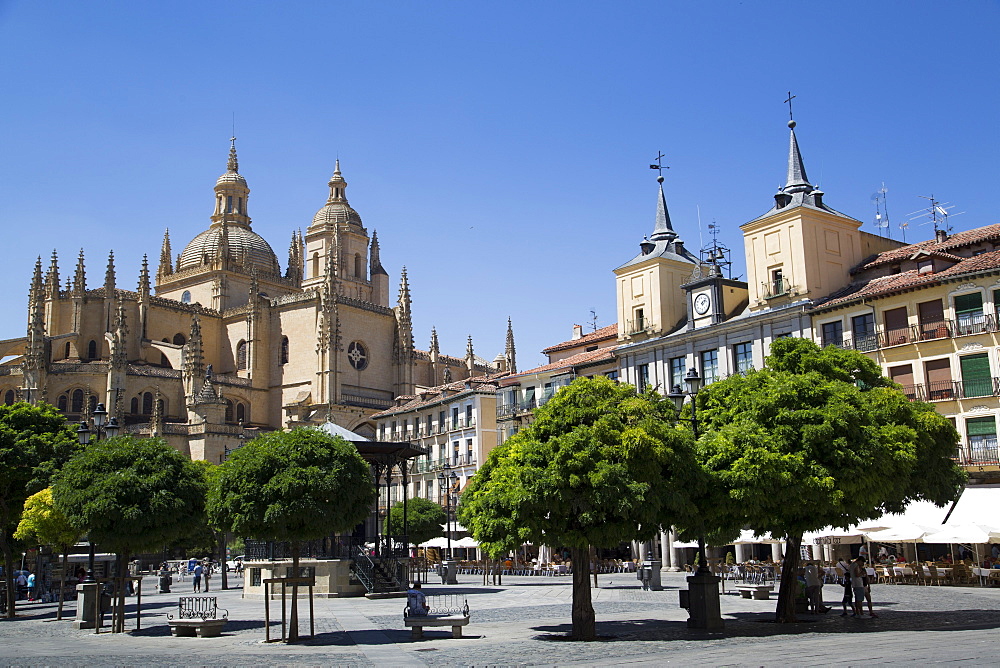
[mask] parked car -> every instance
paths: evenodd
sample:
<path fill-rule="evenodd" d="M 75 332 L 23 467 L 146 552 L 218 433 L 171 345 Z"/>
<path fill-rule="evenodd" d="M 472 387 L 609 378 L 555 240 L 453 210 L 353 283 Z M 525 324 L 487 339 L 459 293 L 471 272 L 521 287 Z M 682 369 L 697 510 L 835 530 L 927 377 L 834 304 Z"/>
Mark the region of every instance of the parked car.
<path fill-rule="evenodd" d="M 245 555 L 239 555 L 230 560 L 226 562 L 226 567 L 227 571 L 231 571 L 236 572 L 243 563 L 245 559 Z"/>

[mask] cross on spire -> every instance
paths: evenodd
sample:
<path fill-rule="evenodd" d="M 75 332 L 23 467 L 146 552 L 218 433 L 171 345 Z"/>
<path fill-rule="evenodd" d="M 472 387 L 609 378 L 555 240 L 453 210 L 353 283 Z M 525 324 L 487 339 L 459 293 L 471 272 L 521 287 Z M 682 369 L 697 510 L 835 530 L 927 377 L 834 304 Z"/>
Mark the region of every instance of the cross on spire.
<path fill-rule="evenodd" d="M 662 169 L 669 169 L 669 166 L 662 165 L 662 160 L 665 156 L 662 151 L 658 151 L 655 164 L 650 164 L 648 168 L 658 170 L 659 176 L 662 177 Z"/>
<path fill-rule="evenodd" d="M 793 121 L 792 101 L 796 96 L 792 95 L 790 91 L 788 91 L 788 98 L 783 102 L 789 105 L 789 111 L 790 121 Z"/>

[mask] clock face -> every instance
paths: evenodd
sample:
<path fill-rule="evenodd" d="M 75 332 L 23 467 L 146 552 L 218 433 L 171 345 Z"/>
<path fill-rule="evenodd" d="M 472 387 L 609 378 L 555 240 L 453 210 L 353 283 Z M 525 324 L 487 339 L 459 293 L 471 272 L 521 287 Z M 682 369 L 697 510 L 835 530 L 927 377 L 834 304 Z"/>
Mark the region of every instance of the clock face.
<path fill-rule="evenodd" d="M 705 293 L 701 293 L 694 299 L 694 308 L 697 314 L 704 315 L 709 310 L 710 304 L 710 299 L 709 295 Z"/>

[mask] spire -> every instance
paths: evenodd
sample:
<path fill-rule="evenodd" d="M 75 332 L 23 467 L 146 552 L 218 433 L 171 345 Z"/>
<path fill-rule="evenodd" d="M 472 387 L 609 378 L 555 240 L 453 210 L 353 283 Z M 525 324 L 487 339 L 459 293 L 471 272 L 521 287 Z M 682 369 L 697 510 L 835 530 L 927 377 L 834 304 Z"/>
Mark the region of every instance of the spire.
<path fill-rule="evenodd" d="M 665 178 L 661 175 L 656 178 L 659 184 L 658 192 L 657 209 L 654 230 L 651 238 L 654 242 L 662 240 L 670 241 L 674 239 L 677 235 L 672 226 L 668 211 L 662 184 Z"/>
<path fill-rule="evenodd" d="M 168 276 L 173 273 L 172 264 L 172 253 L 169 235 L 169 229 L 165 229 L 161 250 L 159 265 L 157 273 L 158 282 L 163 277 Z"/>
<path fill-rule="evenodd" d="M 84 263 L 84 250 L 81 248 L 79 253 L 77 266 L 76 267 L 73 280 L 72 289 L 74 296 L 83 296 L 86 291 L 86 281 Z"/>
<path fill-rule="evenodd" d="M 504 358 L 506 366 L 506 371 L 510 373 L 516 373 L 516 352 L 511 319 L 509 316 L 506 338 L 506 344 Z"/>
<path fill-rule="evenodd" d="M 303 256 L 302 249 L 301 232 L 292 231 L 285 278 L 295 281 L 296 286 L 302 280 L 303 268 Z"/>
<path fill-rule="evenodd" d="M 788 122 L 790 133 L 789 152 L 786 184 L 783 191 L 787 193 L 804 192 L 809 192 L 813 190 L 813 186 L 809 183 L 798 144 L 795 131 L 796 122 L 793 120 Z"/>
<path fill-rule="evenodd" d="M 401 314 L 405 314 L 406 318 L 409 319 L 411 306 L 411 298 L 408 283 L 408 279 L 406 267 L 404 265 L 401 272 L 401 280 L 398 298 L 398 304 Z"/>
<path fill-rule="evenodd" d="M 52 253 L 49 268 L 46 275 L 46 297 L 52 299 L 58 299 L 60 294 L 58 260 L 55 248 Z"/>
<path fill-rule="evenodd" d="M 346 192 L 347 182 L 343 177 L 340 170 L 339 157 L 335 162 L 335 169 L 333 175 L 328 183 L 330 190 L 330 194 L 328 198 L 327 205 L 338 202 L 347 203 Z"/>
<path fill-rule="evenodd" d="M 238 173 L 238 160 L 235 145 L 236 138 L 234 135 L 231 139 L 231 147 L 229 153 L 227 165 L 227 172 Z"/>
<path fill-rule="evenodd" d="M 401 280 L 398 297 L 396 312 L 397 323 L 399 334 L 400 358 L 408 359 L 414 348 L 411 313 L 411 300 L 406 269 L 404 265 L 401 272 Z"/>
<path fill-rule="evenodd" d="M 114 262 L 114 254 L 112 249 L 109 253 L 108 263 L 106 269 L 105 281 L 104 285 L 105 291 L 105 298 L 108 299 L 114 298 L 115 294 L 116 280 L 116 276 Z"/>
<path fill-rule="evenodd" d="M 142 299 L 148 298 L 150 294 L 150 285 L 148 265 L 148 257 L 144 254 L 138 282 L 138 286 L 139 298 Z"/>
<path fill-rule="evenodd" d="M 467 340 L 467 347 L 465 359 L 466 366 L 470 377 L 473 373 L 475 364 L 475 358 L 472 337 L 470 334 Z"/>
<path fill-rule="evenodd" d="M 122 369 L 127 365 L 127 340 L 128 330 L 125 312 L 124 301 L 118 303 L 118 307 L 115 319 L 110 351 L 110 363 L 112 367 Z"/>
<path fill-rule="evenodd" d="M 193 317 L 188 341 L 182 349 L 182 371 L 185 393 L 188 397 L 193 397 L 197 388 L 197 383 L 205 374 L 202 336 L 199 317 L 196 312 Z"/>
<path fill-rule="evenodd" d="M 429 358 L 432 363 L 436 363 L 439 357 L 440 353 L 438 337 L 435 326 L 432 329 L 429 350 Z"/>
<path fill-rule="evenodd" d="M 44 298 L 42 272 L 42 264 L 40 254 L 36 260 L 29 293 L 29 308 L 34 308 L 35 304 L 41 302 Z"/>
<path fill-rule="evenodd" d="M 371 242 L 370 257 L 370 270 L 369 274 L 373 277 L 377 274 L 387 274 L 380 262 L 380 247 L 377 236 L 377 231 L 373 230 Z"/>

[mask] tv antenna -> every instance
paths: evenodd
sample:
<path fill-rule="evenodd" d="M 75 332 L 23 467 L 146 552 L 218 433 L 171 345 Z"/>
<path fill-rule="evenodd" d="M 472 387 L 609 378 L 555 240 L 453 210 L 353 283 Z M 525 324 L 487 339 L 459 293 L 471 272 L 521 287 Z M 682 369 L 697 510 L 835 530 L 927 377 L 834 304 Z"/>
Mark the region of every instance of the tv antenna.
<path fill-rule="evenodd" d="M 887 209 L 886 195 L 888 190 L 883 181 L 882 187 L 870 197 L 876 210 L 875 219 L 873 223 L 875 227 L 879 228 L 879 235 L 883 236 L 887 235 L 892 238 L 889 216 Z"/>
<path fill-rule="evenodd" d="M 961 215 L 966 212 L 952 213 L 950 211 L 956 207 L 948 202 L 941 202 L 932 195 L 930 196 L 918 196 L 929 201 L 928 208 L 911 212 L 909 222 L 925 219 L 920 225 L 933 224 L 936 239 L 940 234 L 949 235 L 952 231 L 952 227 L 949 221 L 952 216 Z"/>
<path fill-rule="evenodd" d="M 592 331 L 596 331 L 598 329 L 597 325 L 598 319 L 596 311 L 593 307 L 590 310 L 590 319 L 589 323 L 592 327 Z"/>
<path fill-rule="evenodd" d="M 722 276 L 724 268 L 727 278 L 731 278 L 731 253 L 729 248 L 723 244 L 719 242 L 718 237 L 721 227 L 714 219 L 708 226 L 709 231 L 712 238 L 711 243 L 700 251 L 700 260 L 703 265 L 710 265 L 710 270 L 712 276 Z"/>

